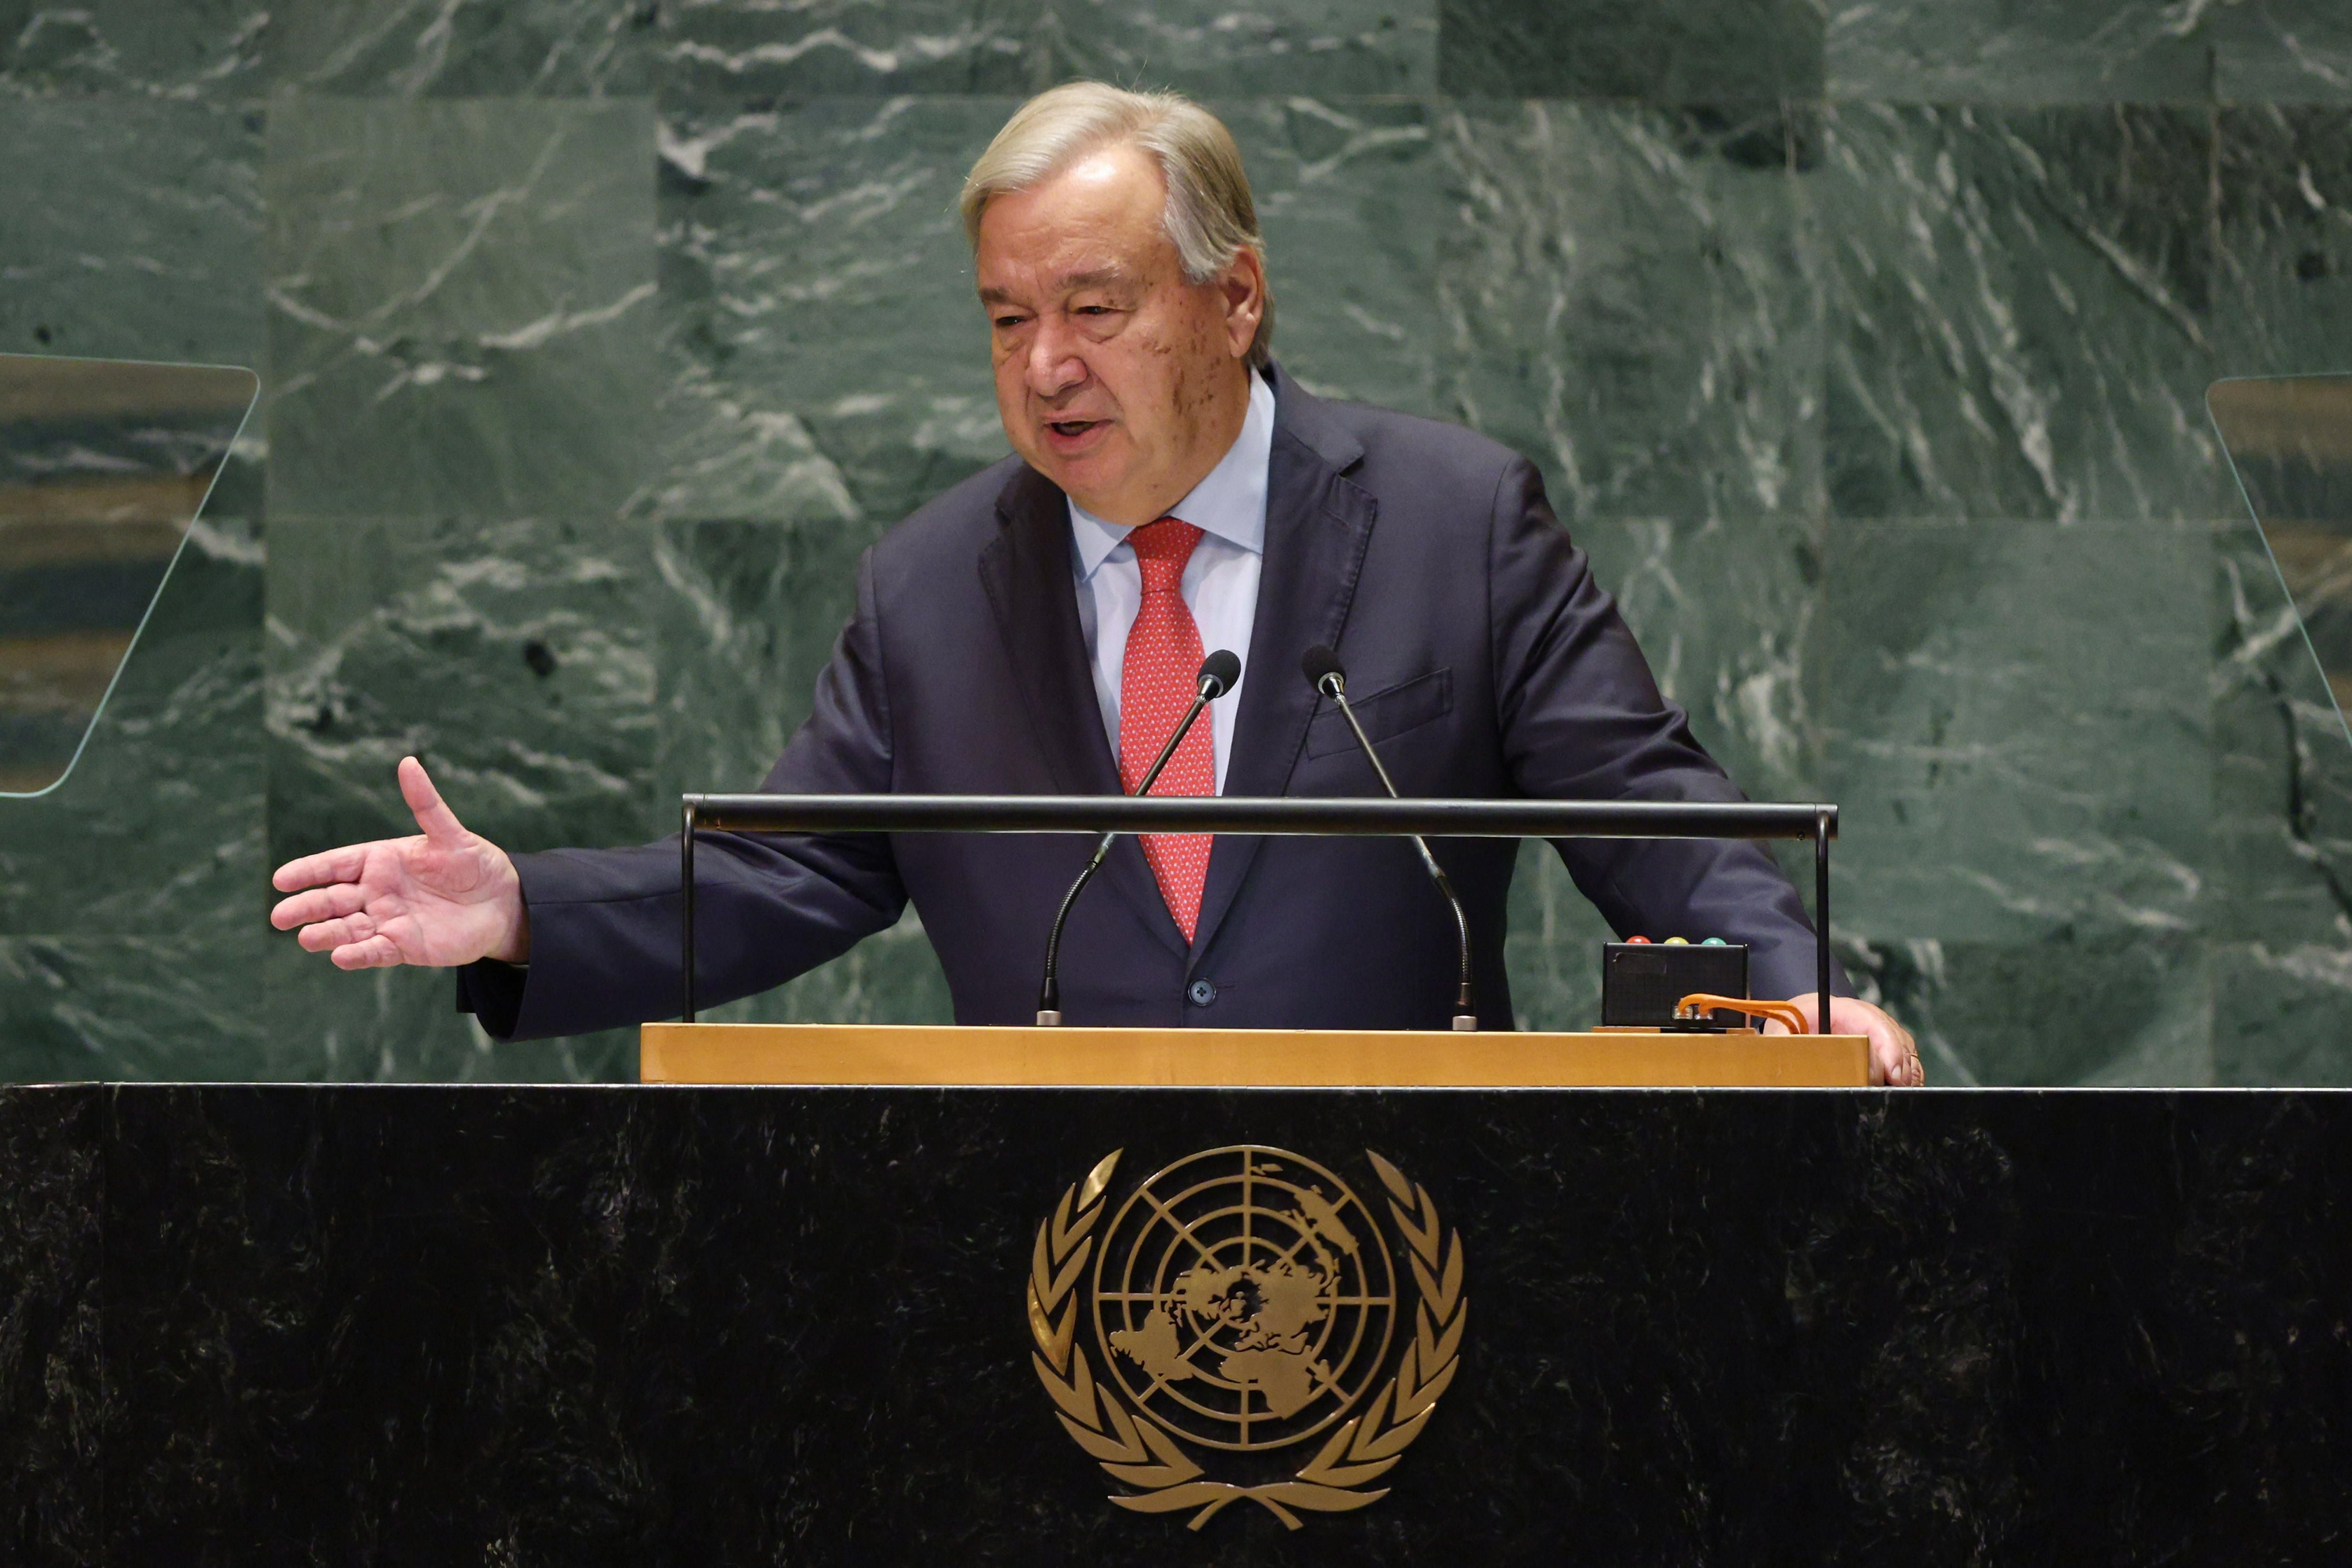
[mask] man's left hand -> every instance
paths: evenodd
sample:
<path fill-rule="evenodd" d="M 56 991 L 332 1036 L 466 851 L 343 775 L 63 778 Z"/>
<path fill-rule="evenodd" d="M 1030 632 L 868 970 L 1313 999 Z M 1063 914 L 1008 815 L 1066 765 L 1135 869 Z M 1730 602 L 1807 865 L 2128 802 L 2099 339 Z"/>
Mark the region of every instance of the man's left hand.
<path fill-rule="evenodd" d="M 1873 1086 L 1917 1087 L 1925 1085 L 1924 1069 L 1912 1035 L 1883 1009 L 1851 996 L 1832 997 L 1829 1033 L 1866 1036 L 1870 1045 L 1870 1081 Z M 1809 1022 L 1818 1022 L 1817 994 L 1809 993 L 1789 999 L 1804 1013 Z M 1780 1025 L 1768 1025 L 1768 1032 L 1779 1030 Z"/>

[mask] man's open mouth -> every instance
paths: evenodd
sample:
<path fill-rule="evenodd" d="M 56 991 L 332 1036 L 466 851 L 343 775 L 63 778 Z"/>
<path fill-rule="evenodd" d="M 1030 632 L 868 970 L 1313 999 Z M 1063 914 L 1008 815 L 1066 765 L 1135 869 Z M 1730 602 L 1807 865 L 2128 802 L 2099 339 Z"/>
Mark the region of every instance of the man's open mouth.
<path fill-rule="evenodd" d="M 1048 428 L 1064 438 L 1076 438 L 1097 427 L 1103 421 L 1077 419 L 1048 422 Z"/>

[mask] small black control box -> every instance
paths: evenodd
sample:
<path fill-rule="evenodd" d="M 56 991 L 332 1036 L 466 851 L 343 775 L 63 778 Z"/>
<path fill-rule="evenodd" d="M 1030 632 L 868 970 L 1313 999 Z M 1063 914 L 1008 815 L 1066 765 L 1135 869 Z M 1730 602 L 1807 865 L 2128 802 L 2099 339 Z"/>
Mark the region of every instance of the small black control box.
<path fill-rule="evenodd" d="M 1614 1026 L 1663 1026 L 1674 1022 L 1675 1006 L 1685 994 L 1703 994 L 1745 998 L 1748 996 L 1748 946 L 1727 943 L 1610 942 L 1603 946 L 1602 1024 Z M 1734 1027 L 1750 1027 L 1753 1021 L 1739 1014 L 1718 1008 L 1710 1014 L 1713 1022 Z"/>

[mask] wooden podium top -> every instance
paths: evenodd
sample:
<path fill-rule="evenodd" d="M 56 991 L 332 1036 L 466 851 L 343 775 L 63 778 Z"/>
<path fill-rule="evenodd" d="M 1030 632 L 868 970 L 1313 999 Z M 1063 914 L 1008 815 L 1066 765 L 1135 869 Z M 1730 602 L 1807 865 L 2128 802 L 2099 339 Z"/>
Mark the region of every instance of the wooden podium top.
<path fill-rule="evenodd" d="M 1867 1041 L 1857 1036 L 1479 1033 L 783 1025 L 648 1024 L 641 1031 L 641 1081 L 651 1084 L 1076 1087 L 1866 1087 Z"/>

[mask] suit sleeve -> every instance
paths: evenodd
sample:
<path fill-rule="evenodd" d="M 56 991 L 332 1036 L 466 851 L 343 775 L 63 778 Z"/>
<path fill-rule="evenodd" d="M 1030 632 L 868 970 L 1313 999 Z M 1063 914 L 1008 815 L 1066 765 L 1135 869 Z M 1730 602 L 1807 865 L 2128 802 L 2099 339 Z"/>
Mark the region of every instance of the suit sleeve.
<path fill-rule="evenodd" d="M 1737 802 L 1746 798 L 1692 734 L 1685 711 L 1662 695 L 1632 634 L 1556 519 L 1533 465 L 1515 457 L 1498 479 L 1490 524 L 1490 622 L 1499 721 L 1507 761 L 1519 789 L 1531 798 Z M 1715 937 L 1750 944 L 1750 989 L 1759 997 L 1782 998 L 1815 988 L 1814 934 L 1795 889 L 1760 845 L 1744 840 L 1559 840 L 1554 844 L 1578 886 L 1620 935 Z"/>
<path fill-rule="evenodd" d="M 681 996 L 680 844 L 676 834 L 656 844 L 608 850 L 565 849 L 516 858 L 530 925 L 530 962 L 522 968 L 487 961 L 458 971 L 458 1003 L 499 1038 L 527 1038 L 583 1032 L 678 1015 Z M 708 832 L 696 839 L 697 1001 L 707 1005 L 772 988 L 846 951 L 856 942 L 895 922 L 908 900 L 885 835 L 777 836 Z M 813 710 L 761 786 L 770 793 L 882 794 L 891 790 L 892 752 L 887 687 L 869 552 L 858 569 L 858 605 L 817 683 Z"/>

